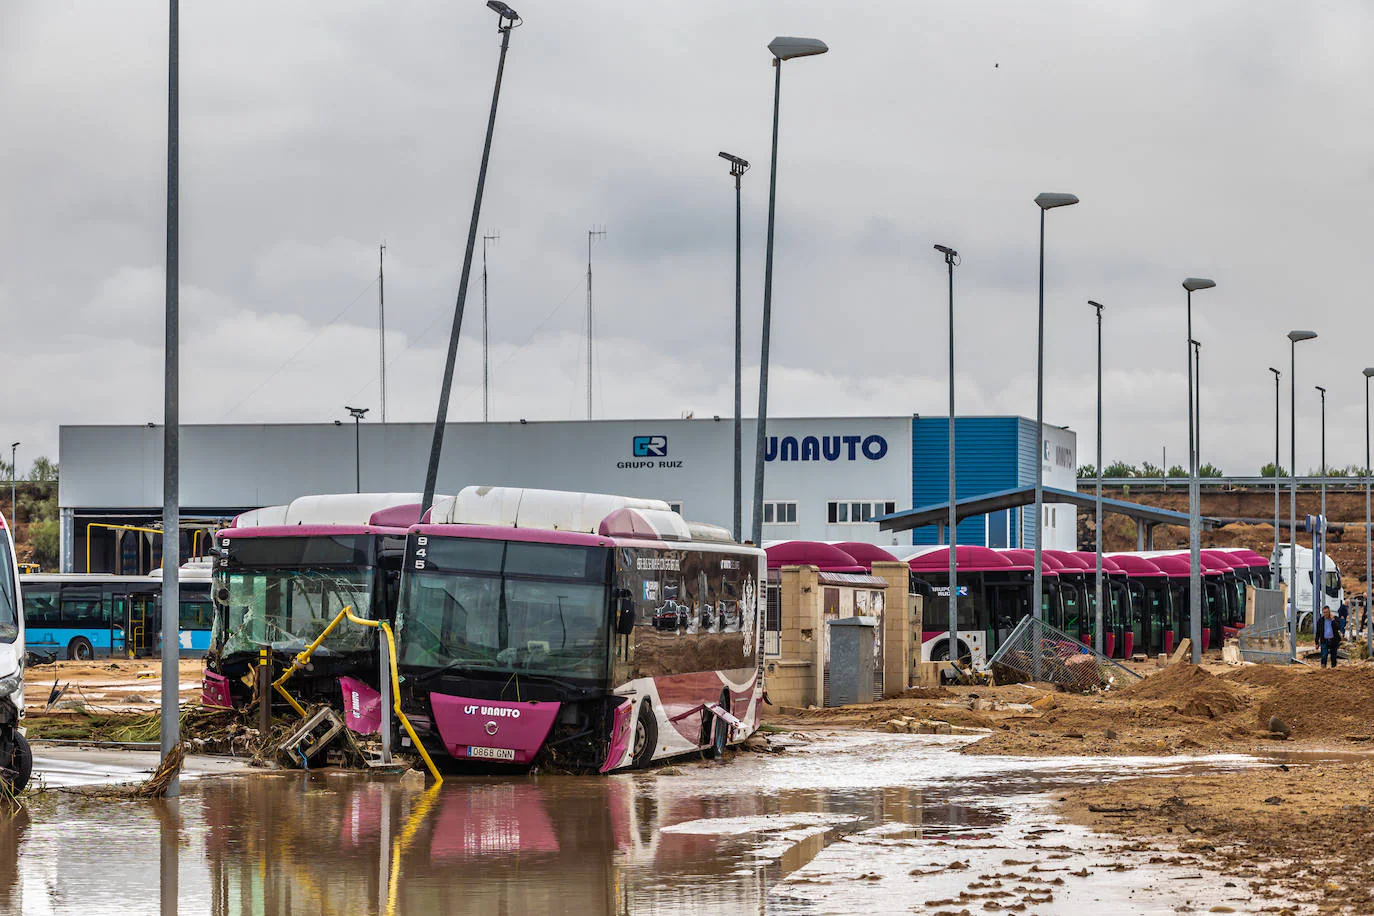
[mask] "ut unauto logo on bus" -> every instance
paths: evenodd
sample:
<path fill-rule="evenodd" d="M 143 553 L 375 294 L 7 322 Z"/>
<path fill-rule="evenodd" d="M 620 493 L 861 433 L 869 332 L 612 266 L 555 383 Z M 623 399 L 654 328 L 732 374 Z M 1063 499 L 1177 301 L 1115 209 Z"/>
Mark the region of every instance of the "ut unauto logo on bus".
<path fill-rule="evenodd" d="M 647 435 L 645 436 L 634 436 L 633 441 L 633 457 L 667 457 L 667 437 L 660 435 Z"/>

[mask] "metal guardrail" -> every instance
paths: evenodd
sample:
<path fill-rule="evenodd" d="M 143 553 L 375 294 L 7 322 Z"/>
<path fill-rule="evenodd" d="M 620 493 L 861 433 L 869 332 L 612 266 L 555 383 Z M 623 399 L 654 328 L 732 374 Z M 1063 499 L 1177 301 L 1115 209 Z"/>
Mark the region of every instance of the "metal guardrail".
<path fill-rule="evenodd" d="M 1005 639 L 988 663 L 995 677 L 1011 675 L 1021 679 L 1054 683 L 1068 690 L 1083 691 L 1113 687 L 1120 688 L 1139 680 L 1141 676 L 1049 624 L 1026 614 Z"/>
<path fill-rule="evenodd" d="M 1143 487 L 1153 487 L 1163 489 L 1187 489 L 1189 478 L 1185 477 L 1103 477 L 1102 482 L 1104 488 Z M 1274 478 L 1259 476 L 1225 476 L 1221 477 L 1200 477 L 1199 483 L 1202 488 L 1253 489 L 1274 489 Z M 1324 480 L 1328 489 L 1364 489 L 1366 479 L 1362 476 L 1328 477 L 1304 476 L 1296 478 L 1299 488 L 1319 488 Z M 1092 492 L 1096 484 L 1096 477 L 1077 478 L 1077 488 L 1081 491 Z M 1279 481 L 1281 488 L 1289 487 L 1289 477 L 1280 477 Z"/>

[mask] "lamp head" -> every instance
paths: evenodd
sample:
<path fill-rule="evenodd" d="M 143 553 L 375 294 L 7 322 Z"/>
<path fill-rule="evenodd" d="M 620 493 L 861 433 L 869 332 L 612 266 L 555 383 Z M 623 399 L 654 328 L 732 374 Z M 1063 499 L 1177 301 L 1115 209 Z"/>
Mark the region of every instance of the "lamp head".
<path fill-rule="evenodd" d="M 948 256 L 957 257 L 958 253 L 957 251 L 947 246 L 939 244 L 935 244 L 934 249 Z"/>
<path fill-rule="evenodd" d="M 1276 380 L 1281 377 L 1281 373 L 1279 369 L 1273 367 L 1269 367 L 1269 371 L 1275 374 Z"/>
<path fill-rule="evenodd" d="M 777 60 L 787 60 L 799 57 L 818 55 L 826 53 L 829 49 L 825 43 L 817 39 L 779 36 L 774 38 L 767 47 Z"/>
<path fill-rule="evenodd" d="M 1288 339 L 1295 343 L 1301 341 L 1318 338 L 1318 334 L 1314 331 L 1308 330 L 1292 330 L 1287 335 Z"/>
<path fill-rule="evenodd" d="M 1035 197 L 1035 203 L 1043 210 L 1077 204 L 1079 200 L 1076 195 L 1065 193 L 1044 192 Z"/>
<path fill-rule="evenodd" d="M 1374 377 L 1374 368 L 1367 368 L 1363 370 L 1363 375 L 1367 378 Z"/>
<path fill-rule="evenodd" d="M 498 14 L 503 19 L 514 22 L 520 19 L 519 14 L 505 3 L 500 0 L 487 0 L 487 7 Z"/>
<path fill-rule="evenodd" d="M 731 174 L 742 174 L 749 169 L 750 163 L 744 159 L 722 151 L 717 155 L 731 164 Z"/>
<path fill-rule="evenodd" d="M 14 442 L 10 445 L 12 449 L 15 449 L 22 443 L 18 442 Z"/>
<path fill-rule="evenodd" d="M 1190 292 L 1217 286 L 1213 280 L 1205 278 L 1193 278 L 1191 277 L 1184 280 L 1182 285 L 1184 289 Z"/>
<path fill-rule="evenodd" d="M 1316 390 L 1320 392 L 1324 396 L 1327 390 L 1322 386 L 1314 386 Z"/>
<path fill-rule="evenodd" d="M 1100 315 L 1101 311 L 1106 307 L 1104 305 L 1098 302 L 1093 300 L 1089 300 L 1088 304 L 1096 309 Z"/>
<path fill-rule="evenodd" d="M 350 416 L 356 420 L 360 420 L 365 417 L 369 410 L 368 408 L 362 408 L 346 406 L 346 410 L 349 412 Z"/>

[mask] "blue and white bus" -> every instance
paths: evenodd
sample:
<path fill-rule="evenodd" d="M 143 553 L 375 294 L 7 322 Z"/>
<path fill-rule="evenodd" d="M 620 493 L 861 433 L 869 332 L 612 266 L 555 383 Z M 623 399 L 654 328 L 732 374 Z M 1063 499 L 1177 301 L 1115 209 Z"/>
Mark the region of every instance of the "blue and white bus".
<path fill-rule="evenodd" d="M 161 575 L 67 574 L 34 574 L 21 576 L 25 625 L 28 632 L 27 649 L 39 654 L 53 654 L 62 659 L 87 660 L 102 657 L 130 657 L 150 655 L 160 651 L 161 613 Z M 203 656 L 209 646 L 213 618 L 209 567 L 188 565 L 181 570 L 179 645 L 183 657 Z"/>

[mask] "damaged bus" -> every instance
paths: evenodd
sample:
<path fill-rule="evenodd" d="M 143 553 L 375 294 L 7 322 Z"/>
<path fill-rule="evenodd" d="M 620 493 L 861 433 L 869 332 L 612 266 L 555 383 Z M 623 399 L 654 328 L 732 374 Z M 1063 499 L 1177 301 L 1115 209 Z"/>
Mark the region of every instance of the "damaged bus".
<path fill-rule="evenodd" d="M 396 623 L 402 709 L 429 753 L 458 761 L 526 768 L 537 763 L 602 773 L 691 752 L 719 753 L 756 729 L 762 695 L 759 598 L 765 573 L 764 551 L 732 542 L 724 529 L 687 523 L 663 501 L 518 488 L 468 487 L 455 498 L 437 500 L 430 522 L 410 528 Z"/>
<path fill-rule="evenodd" d="M 203 688 L 206 705 L 243 706 L 252 698 L 253 668 L 258 664 L 260 650 L 268 648 L 277 673 L 322 632 L 346 605 L 362 618 L 390 620 L 394 617 L 406 531 L 420 515 L 420 494 L 343 494 L 300 497 L 286 506 L 267 507 L 239 516 L 231 527 L 218 531 L 214 586 L 215 609 Z M 343 702 L 336 682 L 344 674 L 377 681 L 377 631 L 343 621 L 313 654 L 310 665 L 292 680 L 292 692 L 312 701 Z"/>

